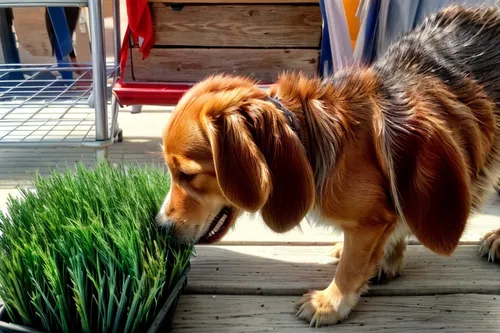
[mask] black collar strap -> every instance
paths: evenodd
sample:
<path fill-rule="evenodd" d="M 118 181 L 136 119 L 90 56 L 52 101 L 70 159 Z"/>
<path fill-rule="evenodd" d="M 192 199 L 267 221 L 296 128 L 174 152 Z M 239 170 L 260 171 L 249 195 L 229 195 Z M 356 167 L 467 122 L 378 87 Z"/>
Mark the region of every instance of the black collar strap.
<path fill-rule="evenodd" d="M 288 121 L 289 125 L 299 138 L 302 142 L 300 131 L 300 124 L 295 114 L 294 114 L 283 105 L 278 99 L 270 97 L 265 98 L 275 105 L 285 116 Z"/>

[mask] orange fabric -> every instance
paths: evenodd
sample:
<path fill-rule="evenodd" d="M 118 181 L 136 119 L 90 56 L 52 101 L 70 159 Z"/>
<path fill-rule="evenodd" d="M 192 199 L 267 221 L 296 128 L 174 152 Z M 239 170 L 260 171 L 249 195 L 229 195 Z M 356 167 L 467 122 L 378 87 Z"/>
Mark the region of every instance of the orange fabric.
<path fill-rule="evenodd" d="M 360 0 L 343 0 L 344 7 L 348 25 L 351 42 L 352 47 L 354 48 L 359 31 L 360 27 L 360 21 L 358 17 L 356 17 L 356 12 L 359 6 Z"/>

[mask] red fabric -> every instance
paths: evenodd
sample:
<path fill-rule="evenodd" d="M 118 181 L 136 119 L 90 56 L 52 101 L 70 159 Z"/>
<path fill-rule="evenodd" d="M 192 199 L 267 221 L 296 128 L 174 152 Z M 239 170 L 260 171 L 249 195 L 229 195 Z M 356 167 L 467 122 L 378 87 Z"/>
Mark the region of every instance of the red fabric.
<path fill-rule="evenodd" d="M 150 51 L 154 44 L 154 35 L 150 9 L 148 2 L 148 0 L 126 0 L 128 20 L 129 27 L 134 43 L 139 46 L 139 50 L 143 56 L 143 60 L 149 56 Z M 125 38 L 126 41 L 129 38 Z"/>
<path fill-rule="evenodd" d="M 127 29 L 123 39 L 121 48 L 120 53 L 120 79 L 123 79 L 123 75 L 125 71 L 130 45 L 130 30 L 128 26 Z"/>

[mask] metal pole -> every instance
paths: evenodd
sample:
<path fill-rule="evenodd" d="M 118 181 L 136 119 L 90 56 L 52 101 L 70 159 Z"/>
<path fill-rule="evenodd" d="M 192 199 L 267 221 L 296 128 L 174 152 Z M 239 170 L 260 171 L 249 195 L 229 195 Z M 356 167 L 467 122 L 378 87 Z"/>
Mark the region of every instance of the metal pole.
<path fill-rule="evenodd" d="M 91 53 L 93 72 L 92 70 L 93 82 L 93 93 L 95 113 L 95 129 L 96 141 L 103 141 L 109 139 L 108 117 L 107 108 L 107 90 L 106 59 L 104 35 L 103 10 L 103 5 L 102 0 L 88 0 L 91 41 Z M 96 149 L 96 160 L 99 162 L 108 158 L 108 147 L 100 149 Z"/>
<path fill-rule="evenodd" d="M 114 49 L 115 67 L 118 67 L 120 62 L 121 39 L 120 12 L 120 0 L 113 0 L 113 17 L 114 39 Z M 119 76 L 120 74 L 119 68 L 116 75 Z"/>
<path fill-rule="evenodd" d="M 103 5 L 102 0 L 89 0 L 88 4 L 89 10 L 91 41 L 92 51 L 91 49 L 92 65 L 93 69 L 92 73 L 93 77 L 93 92 L 95 112 L 95 122 L 96 140 L 101 141 L 109 139 L 108 122 L 106 88 L 107 90 L 106 60 L 104 35 L 103 12 Z"/>
<path fill-rule="evenodd" d="M 119 68 L 120 60 L 121 43 L 120 14 L 120 0 L 113 0 L 113 16 L 114 38 L 114 67 L 116 71 L 113 84 L 120 75 L 120 66 Z M 119 126 L 117 120 L 118 116 L 119 108 L 116 97 L 113 94 L 112 98 L 111 109 L 112 114 L 111 131 L 111 135 L 114 139 L 116 135 L 117 136 L 120 131 Z"/>

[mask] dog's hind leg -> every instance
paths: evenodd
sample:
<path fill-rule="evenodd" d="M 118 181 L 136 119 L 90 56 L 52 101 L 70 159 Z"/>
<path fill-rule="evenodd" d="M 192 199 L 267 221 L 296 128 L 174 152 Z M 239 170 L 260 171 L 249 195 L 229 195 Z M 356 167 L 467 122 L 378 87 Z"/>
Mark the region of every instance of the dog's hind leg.
<path fill-rule="evenodd" d="M 343 242 L 340 242 L 335 244 L 329 254 L 330 254 L 331 257 L 338 259 L 340 259 L 341 253 L 342 255 L 343 246 Z"/>
<path fill-rule="evenodd" d="M 387 282 L 401 275 L 404 269 L 405 265 L 405 256 L 407 247 L 407 243 L 406 238 L 400 238 L 396 240 L 387 244 L 384 254 L 384 258 L 379 268 L 377 276 L 372 278 L 372 282 L 379 283 Z"/>
<path fill-rule="evenodd" d="M 499 195 L 500 195 L 500 178 L 499 178 L 494 186 L 494 188 Z"/>

